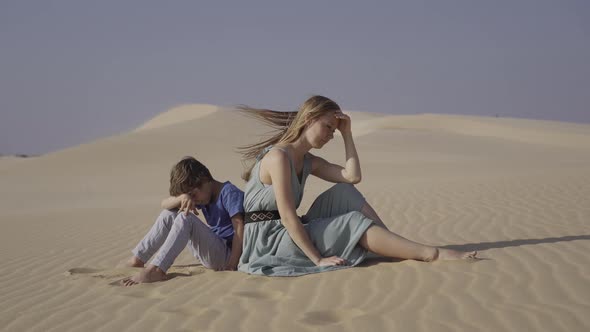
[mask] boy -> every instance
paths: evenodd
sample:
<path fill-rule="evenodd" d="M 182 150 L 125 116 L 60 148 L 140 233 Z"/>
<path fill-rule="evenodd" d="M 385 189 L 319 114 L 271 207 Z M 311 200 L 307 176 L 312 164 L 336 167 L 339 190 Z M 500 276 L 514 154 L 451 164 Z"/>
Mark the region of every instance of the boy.
<path fill-rule="evenodd" d="M 170 176 L 170 197 L 162 201 L 163 210 L 151 229 L 132 252 L 133 256 L 127 264 L 134 267 L 142 267 L 158 251 L 154 258 L 139 274 L 122 280 L 123 285 L 130 286 L 140 283 L 146 283 L 167 280 L 166 272 L 176 258 L 187 244 L 195 257 L 200 260 L 205 267 L 216 270 L 236 270 L 242 250 L 243 231 L 244 227 L 243 192 L 228 181 L 222 183 L 214 179 L 207 168 L 193 157 L 185 157 L 172 168 Z M 206 219 L 207 225 L 198 218 L 196 209 L 201 209 Z"/>

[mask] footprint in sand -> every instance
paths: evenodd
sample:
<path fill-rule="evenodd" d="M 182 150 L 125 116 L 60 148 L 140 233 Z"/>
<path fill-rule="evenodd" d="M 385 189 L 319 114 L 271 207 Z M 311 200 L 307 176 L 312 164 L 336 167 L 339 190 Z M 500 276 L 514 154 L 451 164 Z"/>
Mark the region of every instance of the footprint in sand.
<path fill-rule="evenodd" d="M 176 268 L 172 267 L 167 271 L 168 281 L 169 281 L 178 277 L 188 277 L 195 276 L 200 274 L 205 273 L 206 268 L 186 268 L 188 267 Z M 136 270 L 135 272 L 127 275 L 117 280 L 108 284 L 114 286 L 119 286 L 123 287 L 122 281 L 128 277 L 132 276 L 138 272 Z"/>
<path fill-rule="evenodd" d="M 249 299 L 268 300 L 276 300 L 280 299 L 285 300 L 285 295 L 282 291 L 264 290 L 256 290 L 254 291 L 239 291 L 233 292 L 233 295 Z"/>
<path fill-rule="evenodd" d="M 164 300 L 167 297 L 155 290 L 151 289 L 144 289 L 140 290 L 127 290 L 118 294 L 118 295 L 123 296 L 139 299 L 157 300 L 158 301 Z M 118 281 L 111 283 L 111 285 L 121 286 L 119 285 L 121 284 Z"/>
<path fill-rule="evenodd" d="M 212 318 L 216 318 L 223 313 L 219 310 L 208 308 L 200 307 L 189 307 L 185 306 L 183 307 L 179 307 L 171 309 L 160 310 L 160 312 L 171 314 L 174 314 L 186 316 L 203 318 L 207 317 Z"/>
<path fill-rule="evenodd" d="M 173 266 L 168 270 L 168 274 L 179 276 L 194 276 L 205 273 L 207 269 L 206 268 L 202 266 L 192 265 L 184 265 L 182 266 Z"/>
<path fill-rule="evenodd" d="M 316 326 L 338 324 L 355 318 L 365 314 L 365 312 L 359 309 L 335 309 L 333 310 L 319 310 L 306 312 L 300 320 L 303 324 Z"/>
<path fill-rule="evenodd" d="M 243 280 L 252 281 L 253 281 L 257 283 L 265 282 L 269 282 L 269 278 L 265 276 L 253 275 L 249 275 Z"/>
<path fill-rule="evenodd" d="M 101 269 L 81 267 L 79 268 L 73 268 L 66 271 L 64 275 L 72 278 L 73 279 L 77 279 L 81 277 L 88 277 L 97 278 L 110 281 L 109 284 L 115 286 L 121 286 L 120 281 L 125 278 L 138 274 L 139 268 L 130 267 L 126 267 L 110 269 Z M 193 276 L 204 273 L 206 269 L 202 266 L 186 265 L 184 266 L 175 266 L 171 267 L 168 273 L 171 278 Z"/>
<path fill-rule="evenodd" d="M 72 268 L 65 272 L 66 275 L 86 274 L 90 274 L 95 273 L 102 271 L 102 270 L 90 268 Z"/>
<path fill-rule="evenodd" d="M 79 268 L 73 268 L 66 271 L 64 275 L 71 277 L 74 279 L 81 277 L 88 277 L 104 279 L 110 280 L 125 277 L 137 271 L 137 269 L 133 268 L 102 269 L 88 268 L 83 267 Z"/>

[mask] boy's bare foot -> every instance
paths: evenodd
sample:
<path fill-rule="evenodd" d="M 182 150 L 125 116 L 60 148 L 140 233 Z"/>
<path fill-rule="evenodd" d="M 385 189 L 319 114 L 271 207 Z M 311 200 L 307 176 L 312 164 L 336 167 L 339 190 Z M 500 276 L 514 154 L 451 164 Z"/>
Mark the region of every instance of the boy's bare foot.
<path fill-rule="evenodd" d="M 125 264 L 126 266 L 131 267 L 144 267 L 144 262 L 140 260 L 137 256 L 132 256 Z"/>
<path fill-rule="evenodd" d="M 449 260 L 454 260 L 473 259 L 477 258 L 476 255 L 477 255 L 477 251 L 466 252 L 449 249 L 436 248 L 438 249 L 438 257 L 437 257 L 432 261 Z"/>
<path fill-rule="evenodd" d="M 168 279 L 168 275 L 158 267 L 150 264 L 144 269 L 135 276 L 126 278 L 121 281 L 122 286 L 132 286 L 141 283 L 149 283 L 161 281 L 164 281 Z"/>

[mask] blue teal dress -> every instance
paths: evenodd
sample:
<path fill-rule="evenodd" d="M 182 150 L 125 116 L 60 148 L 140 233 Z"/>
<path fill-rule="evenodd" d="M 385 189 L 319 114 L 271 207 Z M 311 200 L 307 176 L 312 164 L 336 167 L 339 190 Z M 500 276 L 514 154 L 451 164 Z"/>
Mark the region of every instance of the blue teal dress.
<path fill-rule="evenodd" d="M 305 229 L 314 245 L 323 257 L 338 256 L 346 260 L 349 265 L 341 266 L 316 266 L 292 240 L 280 219 L 245 224 L 243 250 L 238 267 L 239 271 L 251 274 L 273 276 L 296 276 L 352 267 L 361 263 L 367 257 L 367 251 L 357 243 L 374 221 L 364 216 L 360 211 L 365 202 L 364 196 L 353 185 L 340 183 L 335 185 L 317 197 L 307 213 L 301 217 Z M 268 210 L 278 210 L 272 185 L 267 185 L 261 182 L 259 176 L 260 161 L 273 146 L 269 146 L 259 154 L 245 189 L 244 204 L 245 212 Z M 311 156 L 306 153 L 301 178 L 297 176 L 293 161 L 290 158 L 292 190 L 297 208 L 301 204 L 306 180 L 311 170 Z"/>

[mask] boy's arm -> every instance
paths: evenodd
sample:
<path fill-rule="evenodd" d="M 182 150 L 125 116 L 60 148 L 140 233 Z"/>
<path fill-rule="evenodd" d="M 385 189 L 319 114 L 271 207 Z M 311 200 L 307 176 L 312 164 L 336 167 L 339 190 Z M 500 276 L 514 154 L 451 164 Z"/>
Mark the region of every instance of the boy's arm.
<path fill-rule="evenodd" d="M 232 247 L 230 257 L 227 265 L 225 270 L 237 270 L 237 268 L 242 251 L 243 240 L 244 224 L 244 217 L 242 213 L 238 213 L 231 218 L 234 230 L 234 235 L 232 241 Z"/>
<path fill-rule="evenodd" d="M 173 209 L 179 208 L 181 203 L 180 196 L 170 196 L 170 197 L 163 199 L 161 203 L 161 207 L 164 209 L 172 210 Z"/>
<path fill-rule="evenodd" d="M 182 194 L 178 196 L 171 196 L 162 200 L 161 205 L 163 209 L 173 210 L 178 208 L 181 212 L 183 211 L 187 214 L 192 211 L 196 215 L 198 215 L 193 201 L 189 194 Z"/>

